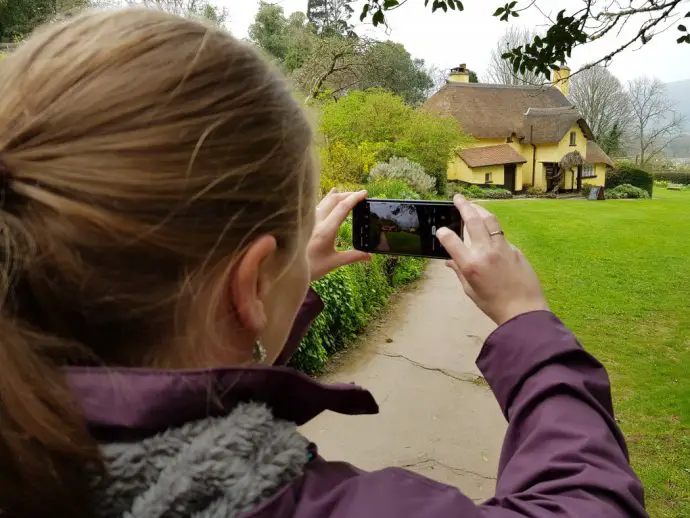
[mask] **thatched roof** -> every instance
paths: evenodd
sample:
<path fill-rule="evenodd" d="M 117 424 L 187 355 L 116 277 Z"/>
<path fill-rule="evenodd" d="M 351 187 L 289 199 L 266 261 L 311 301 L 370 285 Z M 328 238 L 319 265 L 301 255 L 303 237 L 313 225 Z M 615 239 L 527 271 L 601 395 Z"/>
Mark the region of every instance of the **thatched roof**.
<path fill-rule="evenodd" d="M 457 153 L 468 166 L 472 168 L 492 165 L 513 164 L 525 163 L 528 161 L 510 146 L 506 144 L 492 146 L 478 147 L 460 150 Z"/>
<path fill-rule="evenodd" d="M 615 167 L 615 165 L 611 158 L 607 155 L 595 141 L 591 140 L 587 142 L 587 147 L 585 163 L 587 164 L 594 165 L 599 163 L 603 163 L 611 167 Z"/>
<path fill-rule="evenodd" d="M 579 123 L 587 139 L 593 138 L 592 132 L 576 110 L 559 89 L 551 86 L 539 87 L 498 85 L 470 83 L 448 83 L 425 103 L 425 108 L 438 113 L 454 116 L 462 125 L 464 130 L 478 138 L 506 138 L 514 135 L 528 143 L 536 143 L 559 142 L 575 122 Z"/>

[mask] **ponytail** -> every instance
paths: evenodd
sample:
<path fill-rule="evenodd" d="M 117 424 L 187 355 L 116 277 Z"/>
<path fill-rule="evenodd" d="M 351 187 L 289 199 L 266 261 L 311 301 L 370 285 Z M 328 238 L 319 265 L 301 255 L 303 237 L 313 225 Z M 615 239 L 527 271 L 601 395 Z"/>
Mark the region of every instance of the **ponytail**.
<path fill-rule="evenodd" d="M 100 466 L 97 446 L 89 434 L 83 418 L 78 411 L 60 370 L 49 358 L 50 351 L 64 351 L 66 344 L 61 344 L 58 339 L 35 330 L 16 315 L 16 300 L 25 294 L 25 287 L 16 282 L 32 254 L 31 240 L 20 221 L 0 206 L 0 517 L 30 517 L 35 518 L 61 516 L 84 518 L 90 517 L 89 484 L 88 466 Z"/>
<path fill-rule="evenodd" d="M 0 515 L 4 517 L 32 517 L 55 516 L 90 517 L 89 482 L 85 466 L 98 465 L 98 450 L 74 404 L 59 370 L 37 354 L 30 335 L 4 314 L 0 320 Z"/>

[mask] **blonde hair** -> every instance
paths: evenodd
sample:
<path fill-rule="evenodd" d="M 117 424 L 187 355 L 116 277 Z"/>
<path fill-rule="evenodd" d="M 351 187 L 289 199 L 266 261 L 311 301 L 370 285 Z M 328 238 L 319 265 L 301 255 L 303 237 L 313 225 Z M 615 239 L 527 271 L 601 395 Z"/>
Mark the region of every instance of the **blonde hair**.
<path fill-rule="evenodd" d="M 90 516 L 84 465 L 99 463 L 98 451 L 74 407 L 58 367 L 78 363 L 141 365 L 150 359 L 150 348 L 184 329 L 175 329 L 175 313 L 192 305 L 201 278 L 240 254 L 255 237 L 270 232 L 286 252 L 294 249 L 314 192 L 311 156 L 312 132 L 308 121 L 283 80 L 254 50 L 221 30 L 156 11 L 128 10 L 85 14 L 42 30 L 0 63 L 0 182 L 0 348 L 0 513 L 4 516 Z"/>

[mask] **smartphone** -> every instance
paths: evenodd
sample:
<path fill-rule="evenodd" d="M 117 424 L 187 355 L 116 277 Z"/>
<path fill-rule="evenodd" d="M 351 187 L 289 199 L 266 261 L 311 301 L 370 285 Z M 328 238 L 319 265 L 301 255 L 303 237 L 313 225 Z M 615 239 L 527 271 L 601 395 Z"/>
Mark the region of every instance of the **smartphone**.
<path fill-rule="evenodd" d="M 459 212 L 452 202 L 373 199 L 366 199 L 358 204 L 353 211 L 353 244 L 355 249 L 372 253 L 445 259 L 450 257 L 436 237 L 436 230 L 446 226 L 462 237 L 463 223 Z"/>

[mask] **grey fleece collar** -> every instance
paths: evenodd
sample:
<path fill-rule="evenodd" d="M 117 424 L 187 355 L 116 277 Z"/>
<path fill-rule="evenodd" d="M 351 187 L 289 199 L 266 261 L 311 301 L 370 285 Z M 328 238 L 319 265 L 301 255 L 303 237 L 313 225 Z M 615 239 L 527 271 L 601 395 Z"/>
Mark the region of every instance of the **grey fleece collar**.
<path fill-rule="evenodd" d="M 232 518 L 247 513 L 301 474 L 308 459 L 309 441 L 298 433 L 295 424 L 273 418 L 270 410 L 261 404 L 249 403 L 237 406 L 228 416 L 191 422 L 138 442 L 105 444 L 102 448 L 107 468 L 107 476 L 95 482 L 94 492 L 97 515 L 104 518 L 153 518 L 166 517 Z"/>

